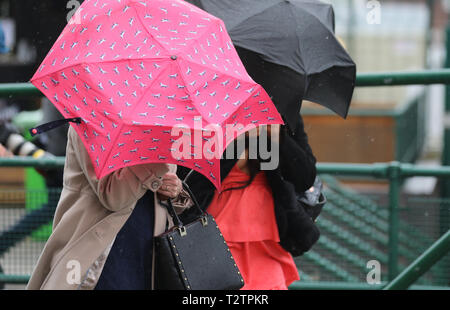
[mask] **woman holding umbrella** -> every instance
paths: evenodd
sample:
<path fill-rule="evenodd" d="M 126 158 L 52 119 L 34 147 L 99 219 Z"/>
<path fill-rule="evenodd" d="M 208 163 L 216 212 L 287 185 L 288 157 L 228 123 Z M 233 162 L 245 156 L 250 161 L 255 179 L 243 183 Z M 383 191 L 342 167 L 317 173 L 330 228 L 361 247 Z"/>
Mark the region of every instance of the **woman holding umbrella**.
<path fill-rule="evenodd" d="M 220 130 L 233 120 L 244 128 L 254 122 L 261 124 L 282 124 L 282 119 L 267 93 L 248 76 L 234 48 L 221 20 L 181 0 L 133 1 L 85 1 L 79 9 L 84 11 L 81 24 L 73 17 L 31 80 L 57 108 L 65 118 L 33 128 L 30 133 L 36 134 L 63 123 L 72 122 L 68 135 L 63 191 L 55 214 L 52 234 L 47 242 L 28 285 L 32 289 L 152 289 L 152 238 L 172 225 L 166 211 L 156 200 L 171 198 L 180 212 L 190 206 L 190 197 L 181 190 L 181 183 L 175 174 L 175 164 L 183 164 L 202 173 L 212 186 L 220 187 L 220 158 L 196 157 L 197 150 L 205 150 L 205 139 L 182 146 L 186 156 L 177 151 L 181 132 L 171 129 L 182 129 L 181 136 L 191 137 L 204 132 L 204 127 L 195 128 L 199 117 L 205 121 L 204 125 L 219 125 Z M 208 140 L 226 143 L 225 131 L 219 130 Z"/>
<path fill-rule="evenodd" d="M 174 207 L 180 211 L 190 205 L 189 195 L 182 190 L 181 183 L 175 174 L 176 165 L 153 163 L 123 168 L 101 179 L 97 178 L 87 152 L 78 134 L 70 127 L 68 135 L 68 141 L 64 174 L 64 186 L 53 222 L 53 231 L 33 272 L 27 288 L 34 289 L 150 289 L 152 285 L 152 235 L 164 232 L 168 218 L 166 209 L 158 203 L 158 199 L 175 198 Z M 80 270 L 88 270 L 81 275 Z"/>

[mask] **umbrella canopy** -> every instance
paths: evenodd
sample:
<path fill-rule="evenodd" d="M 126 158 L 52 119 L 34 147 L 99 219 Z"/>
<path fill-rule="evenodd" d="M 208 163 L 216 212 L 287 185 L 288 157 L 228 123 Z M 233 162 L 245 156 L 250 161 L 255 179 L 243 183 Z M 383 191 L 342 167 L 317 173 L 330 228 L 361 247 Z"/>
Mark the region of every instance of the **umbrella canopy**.
<path fill-rule="evenodd" d="M 93 163 L 96 174 L 100 178 L 122 167 L 153 162 L 163 162 L 180 164 L 198 171 L 212 181 L 216 187 L 220 187 L 219 160 L 222 152 L 234 137 L 257 125 L 282 123 L 281 117 L 264 89 L 250 78 L 236 52 L 221 20 L 181 0 L 126 1 L 86 0 L 63 31 L 32 79 L 32 83 L 43 92 L 66 118 L 82 118 L 80 124 L 72 124 L 82 139 Z"/>
<path fill-rule="evenodd" d="M 345 118 L 347 115 L 356 79 L 356 66 L 345 50 L 334 35 L 334 14 L 332 6 L 315 0 L 201 0 L 187 0 L 223 20 L 235 46 L 240 47 L 240 55 L 250 75 L 268 91 L 279 110 L 288 123 L 292 126 L 298 116 L 302 98 L 321 104 Z M 276 87 L 275 83 L 282 85 Z"/>

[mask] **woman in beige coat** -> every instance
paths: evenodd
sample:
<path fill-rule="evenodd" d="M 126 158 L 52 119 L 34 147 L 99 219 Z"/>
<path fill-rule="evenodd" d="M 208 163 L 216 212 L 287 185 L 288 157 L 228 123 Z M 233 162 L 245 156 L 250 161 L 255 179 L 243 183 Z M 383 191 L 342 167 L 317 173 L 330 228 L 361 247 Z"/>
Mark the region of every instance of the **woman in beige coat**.
<path fill-rule="evenodd" d="M 26 289 L 94 289 L 98 282 L 118 234 L 125 225 L 137 203 L 149 189 L 154 205 L 154 222 L 148 227 L 154 227 L 153 232 L 155 236 L 165 231 L 166 225 L 170 219 L 165 208 L 158 203 L 158 199 L 175 198 L 174 205 L 179 213 L 191 204 L 189 197 L 182 189 L 180 180 L 175 175 L 177 165 L 165 164 L 147 164 L 123 168 L 99 180 L 96 176 L 89 157 L 80 138 L 72 127 L 68 133 L 68 140 L 64 173 L 63 190 L 54 216 L 53 230 L 39 258 Z"/>

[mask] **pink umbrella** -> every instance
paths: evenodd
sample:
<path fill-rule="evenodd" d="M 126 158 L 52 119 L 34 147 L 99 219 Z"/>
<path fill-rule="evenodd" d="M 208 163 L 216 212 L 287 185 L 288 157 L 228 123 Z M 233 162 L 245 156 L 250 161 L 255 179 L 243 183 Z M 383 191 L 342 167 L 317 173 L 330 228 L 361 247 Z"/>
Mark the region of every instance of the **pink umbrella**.
<path fill-rule="evenodd" d="M 181 0 L 119 0 L 115 1 L 97 0 L 86 0 L 63 31 L 33 77 L 31 82 L 46 95 L 66 118 L 81 118 L 81 122 L 72 125 L 81 137 L 93 163 L 97 177 L 100 178 L 122 167 L 153 162 L 163 162 L 179 164 L 196 170 L 210 179 L 220 189 L 219 160 L 223 150 L 235 137 L 249 129 L 250 125 L 279 124 L 284 123 L 264 89 L 250 78 L 240 60 L 221 20 Z"/>

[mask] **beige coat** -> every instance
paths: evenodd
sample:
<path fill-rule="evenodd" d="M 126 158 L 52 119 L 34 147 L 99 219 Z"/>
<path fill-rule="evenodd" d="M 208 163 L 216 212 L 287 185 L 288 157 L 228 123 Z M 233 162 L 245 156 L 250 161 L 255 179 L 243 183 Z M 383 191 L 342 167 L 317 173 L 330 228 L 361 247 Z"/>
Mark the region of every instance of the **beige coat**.
<path fill-rule="evenodd" d="M 162 184 L 161 177 L 169 171 L 176 172 L 176 166 L 168 164 L 147 164 L 120 169 L 99 180 L 95 175 L 92 164 L 80 138 L 71 126 L 68 133 L 68 140 L 62 193 L 54 215 L 53 230 L 39 258 L 26 289 L 93 289 L 95 286 L 115 237 L 130 215 L 137 202 L 145 193 L 149 189 L 156 192 Z M 154 236 L 162 233 L 165 229 L 168 218 L 167 210 L 160 205 L 155 199 L 155 221 Z M 179 212 L 190 203 L 188 198 L 184 195 L 175 205 Z"/>

